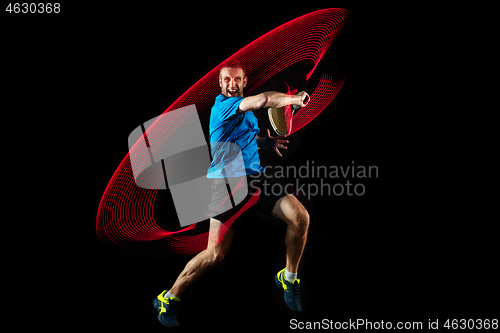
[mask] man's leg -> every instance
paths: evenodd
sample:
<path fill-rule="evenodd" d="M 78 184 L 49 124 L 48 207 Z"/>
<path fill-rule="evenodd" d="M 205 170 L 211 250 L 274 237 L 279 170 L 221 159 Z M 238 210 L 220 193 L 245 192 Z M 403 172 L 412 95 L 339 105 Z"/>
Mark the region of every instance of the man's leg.
<path fill-rule="evenodd" d="M 300 281 L 297 277 L 298 266 L 306 241 L 309 222 L 309 215 L 301 203 L 292 195 L 286 195 L 277 201 L 272 211 L 272 215 L 284 221 L 287 225 L 285 241 L 286 245 L 286 267 L 280 271 L 275 275 L 275 282 L 284 292 L 284 299 L 286 304 L 294 313 L 302 313 L 302 307 L 300 297 Z"/>
<path fill-rule="evenodd" d="M 231 244 L 234 232 L 232 228 L 228 229 L 223 237 L 222 241 L 219 244 L 218 241 L 226 229 L 219 220 L 211 218 L 210 221 L 210 229 L 207 249 L 201 252 L 188 262 L 184 269 L 178 277 L 173 286 L 169 291 L 172 294 L 178 297 L 194 282 L 203 275 L 203 274 L 223 260 L 229 249 Z"/>
<path fill-rule="evenodd" d="M 308 226 L 309 226 L 309 214 L 305 208 L 294 195 L 288 194 L 277 201 L 272 211 L 272 215 L 284 221 L 287 225 L 285 241 L 286 247 L 286 268 L 289 272 L 296 273 L 298 269 L 299 262 L 306 242 Z"/>

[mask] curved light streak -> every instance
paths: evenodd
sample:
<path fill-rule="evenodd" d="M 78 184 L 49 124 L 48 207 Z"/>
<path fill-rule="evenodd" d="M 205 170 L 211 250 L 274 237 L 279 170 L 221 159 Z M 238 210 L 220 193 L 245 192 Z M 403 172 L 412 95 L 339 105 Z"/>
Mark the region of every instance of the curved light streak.
<path fill-rule="evenodd" d="M 209 108 L 220 91 L 218 80 L 220 68 L 226 63 L 236 59 L 245 65 L 247 75 L 253 78 L 246 88 L 246 93 L 249 94 L 280 71 L 300 61 L 309 60 L 313 62 L 313 67 L 306 75 L 307 80 L 311 77 L 320 61 L 343 26 L 348 15 L 347 9 L 331 8 L 317 11 L 301 16 L 274 29 L 244 47 L 206 74 L 167 108 L 164 113 L 194 104 L 200 113 Z M 96 234 L 101 241 L 108 240 L 121 246 L 125 245 L 129 242 L 156 240 L 166 238 L 175 253 L 184 254 L 193 254 L 201 251 L 207 246 L 208 232 L 193 236 L 183 235 L 183 232 L 194 229 L 197 224 L 175 231 L 163 230 L 154 220 L 153 209 L 158 190 L 142 189 L 135 184 L 128 153 L 122 161 L 111 178 L 104 192 L 98 209 L 96 221 Z M 292 134 L 306 125 L 327 107 L 341 89 L 345 79 L 336 81 L 328 74 L 322 73 L 318 85 L 312 94 L 308 106 L 300 109 L 292 118 L 293 127 Z M 167 124 L 155 122 L 146 131 L 147 137 L 158 142 L 164 142 L 173 135 L 184 119 L 181 115 Z M 257 194 L 232 218 L 221 226 L 223 230 L 222 235 L 238 216 L 259 200 Z M 161 182 L 164 176 L 159 174 L 147 180 L 153 182 Z M 142 156 L 143 161 L 147 161 L 150 156 Z M 136 149 L 137 144 L 130 149 Z"/>

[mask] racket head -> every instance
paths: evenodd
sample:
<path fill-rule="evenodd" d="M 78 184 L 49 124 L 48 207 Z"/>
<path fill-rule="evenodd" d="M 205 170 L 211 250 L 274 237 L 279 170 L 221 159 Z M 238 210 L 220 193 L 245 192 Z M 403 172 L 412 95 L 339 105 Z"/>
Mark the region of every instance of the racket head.
<path fill-rule="evenodd" d="M 268 108 L 268 115 L 272 126 L 275 132 L 279 135 L 289 135 L 292 131 L 292 120 L 294 113 L 300 109 L 300 106 L 296 105 L 289 105 L 279 108 Z"/>
<path fill-rule="evenodd" d="M 289 131 L 289 126 L 287 126 L 287 123 L 285 113 L 285 109 L 286 108 L 283 107 L 279 108 L 268 108 L 268 114 L 270 121 L 271 124 L 274 130 L 277 134 L 281 136 L 284 135 L 288 135 Z"/>

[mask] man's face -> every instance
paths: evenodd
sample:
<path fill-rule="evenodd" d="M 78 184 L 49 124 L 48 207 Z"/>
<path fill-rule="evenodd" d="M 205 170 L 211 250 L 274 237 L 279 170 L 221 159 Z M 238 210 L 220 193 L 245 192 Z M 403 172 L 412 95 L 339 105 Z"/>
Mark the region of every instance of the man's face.
<path fill-rule="evenodd" d="M 236 68 L 226 67 L 221 69 L 220 73 L 219 82 L 221 89 L 221 93 L 226 97 L 234 97 L 238 96 L 243 97 L 243 89 L 247 83 L 247 78 L 244 72 L 241 68 Z"/>

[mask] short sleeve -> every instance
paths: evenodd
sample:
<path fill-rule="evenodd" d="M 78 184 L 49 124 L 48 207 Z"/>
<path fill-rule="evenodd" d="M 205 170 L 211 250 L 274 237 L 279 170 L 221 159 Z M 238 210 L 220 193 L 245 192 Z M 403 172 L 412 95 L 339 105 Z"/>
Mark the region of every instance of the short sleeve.
<path fill-rule="evenodd" d="M 224 121 L 236 116 L 241 102 L 244 98 L 242 97 L 232 97 L 224 100 L 219 103 L 218 104 L 218 114 L 221 121 Z"/>

